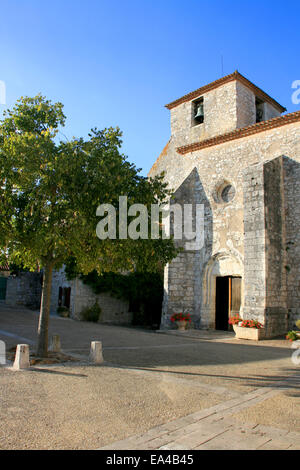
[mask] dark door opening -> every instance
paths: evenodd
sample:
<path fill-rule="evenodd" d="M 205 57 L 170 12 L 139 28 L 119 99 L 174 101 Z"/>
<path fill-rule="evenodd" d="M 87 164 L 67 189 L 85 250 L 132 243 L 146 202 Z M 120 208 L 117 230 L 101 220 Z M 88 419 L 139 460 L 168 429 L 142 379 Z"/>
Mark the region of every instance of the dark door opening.
<path fill-rule="evenodd" d="M 216 311 L 215 328 L 218 330 L 222 330 L 227 331 L 231 328 L 228 322 L 230 317 L 238 314 L 240 309 L 241 301 L 241 277 L 223 276 L 225 277 L 216 277 Z"/>
<path fill-rule="evenodd" d="M 67 308 L 70 308 L 70 303 L 71 287 L 65 288 L 67 287 L 59 287 L 59 293 L 58 306 L 63 306 Z"/>
<path fill-rule="evenodd" d="M 6 277 L 4 277 L 0 276 L 0 300 L 5 300 L 6 296 L 6 291 L 7 281 Z"/>
<path fill-rule="evenodd" d="M 229 310 L 229 277 L 216 277 L 216 317 L 215 328 L 218 330 L 228 330 Z"/>

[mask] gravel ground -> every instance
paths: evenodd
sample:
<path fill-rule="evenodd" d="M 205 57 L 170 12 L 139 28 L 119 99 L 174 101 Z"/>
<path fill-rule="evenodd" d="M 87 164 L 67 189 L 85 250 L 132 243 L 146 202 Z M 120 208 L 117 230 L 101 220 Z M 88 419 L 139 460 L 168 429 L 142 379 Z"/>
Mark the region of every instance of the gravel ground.
<path fill-rule="evenodd" d="M 233 418 L 240 422 L 252 423 L 265 425 L 300 433 L 300 395 L 299 390 L 294 389 L 276 396 L 268 399 L 262 403 L 258 404 L 254 407 L 251 407 L 241 412 L 232 415 Z"/>
<path fill-rule="evenodd" d="M 11 372 L 7 370 L 0 370 L 1 378 L 0 449 L 94 449 L 136 433 L 143 432 L 154 426 L 220 402 L 223 396 L 209 392 L 209 397 L 207 391 L 200 388 L 173 382 L 171 388 L 169 382 L 146 375 L 136 374 L 130 371 L 107 367 L 60 367 L 22 372 Z"/>
<path fill-rule="evenodd" d="M 299 367 L 292 364 L 290 344 L 281 340 L 265 341 L 261 343 L 238 341 L 227 335 L 203 334 L 198 339 L 157 333 L 143 330 L 77 322 L 67 319 L 51 318 L 51 332 L 60 335 L 65 352 L 87 356 L 91 340 L 103 340 L 105 364 L 101 366 L 90 366 L 83 363 L 40 366 L 28 371 L 15 372 L 0 366 L 0 449 L 95 449 L 110 443 L 148 430 L 155 426 L 234 398 L 260 387 L 281 387 L 284 381 L 286 389 L 277 396 L 234 415 L 237 421 L 258 423 L 299 432 L 300 427 L 299 392 L 299 381 L 287 382 L 289 376 L 299 375 Z M 24 309 L 9 309 L 0 306 L 0 339 L 6 341 L 8 349 L 20 341 L 14 334 L 34 344 L 37 315 Z"/>

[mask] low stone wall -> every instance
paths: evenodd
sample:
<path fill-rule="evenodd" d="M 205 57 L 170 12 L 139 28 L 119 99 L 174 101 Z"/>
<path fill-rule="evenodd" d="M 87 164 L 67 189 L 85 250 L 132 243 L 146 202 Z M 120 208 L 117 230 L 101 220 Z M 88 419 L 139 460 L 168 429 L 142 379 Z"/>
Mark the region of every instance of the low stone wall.
<path fill-rule="evenodd" d="M 71 288 L 70 297 L 70 316 L 75 319 L 80 319 L 81 312 L 84 308 L 92 306 L 97 301 L 102 310 L 101 316 L 99 320 L 100 323 L 127 324 L 131 324 L 132 320 L 132 313 L 128 312 L 129 306 L 128 300 L 126 301 L 112 297 L 109 293 L 103 293 L 96 295 L 90 287 L 78 279 L 67 281 L 63 268 L 59 271 L 55 271 L 53 274 L 51 304 L 51 312 L 56 314 L 59 303 L 59 288 L 63 289 L 67 288 Z"/>
<path fill-rule="evenodd" d="M 72 317 L 79 319 L 81 311 L 86 307 L 92 306 L 97 301 L 102 310 L 99 322 L 103 323 L 126 324 L 130 324 L 132 320 L 132 314 L 128 310 L 128 302 L 121 299 L 114 298 L 107 293 L 103 293 L 96 295 L 89 286 L 85 285 L 82 281 L 78 280 L 76 282 L 76 298 L 73 305 Z M 72 291 L 71 293 L 71 300 L 72 298 Z"/>
<path fill-rule="evenodd" d="M 24 272 L 26 273 L 20 273 L 16 276 L 8 276 L 7 281 L 6 297 L 5 301 L 7 305 L 13 306 L 18 305 L 22 305 L 32 309 L 38 310 L 40 307 L 41 296 L 42 290 L 42 274 L 40 273 Z"/>

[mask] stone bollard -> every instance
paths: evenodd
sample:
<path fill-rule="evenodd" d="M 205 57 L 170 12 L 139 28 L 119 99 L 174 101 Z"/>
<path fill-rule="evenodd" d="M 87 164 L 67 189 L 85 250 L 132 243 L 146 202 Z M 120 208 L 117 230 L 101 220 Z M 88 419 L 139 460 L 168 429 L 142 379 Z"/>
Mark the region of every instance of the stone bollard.
<path fill-rule="evenodd" d="M 61 347 L 60 336 L 58 335 L 53 335 L 51 339 L 51 343 L 49 349 L 49 351 L 53 352 L 57 352 L 57 353 L 61 351 Z"/>
<path fill-rule="evenodd" d="M 29 356 L 29 345 L 25 344 L 18 344 L 17 346 L 14 364 L 13 365 L 13 369 L 16 370 L 26 369 L 30 367 Z"/>
<path fill-rule="evenodd" d="M 90 357 L 90 361 L 94 363 L 99 364 L 103 363 L 104 361 L 102 353 L 102 342 L 98 341 L 93 341 L 91 342 Z"/>
<path fill-rule="evenodd" d="M 6 363 L 6 345 L 4 341 L 0 340 L 0 365 L 5 365 Z"/>

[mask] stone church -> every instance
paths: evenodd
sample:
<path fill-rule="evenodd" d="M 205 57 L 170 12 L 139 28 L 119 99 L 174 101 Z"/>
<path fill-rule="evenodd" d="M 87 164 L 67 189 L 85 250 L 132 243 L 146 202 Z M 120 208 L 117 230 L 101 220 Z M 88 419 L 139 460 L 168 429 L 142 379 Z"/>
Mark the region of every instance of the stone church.
<path fill-rule="evenodd" d="M 191 314 L 194 328 L 227 330 L 228 318 L 238 312 L 243 319 L 256 319 L 265 325 L 267 337 L 286 333 L 300 316 L 300 111 L 284 114 L 286 109 L 270 96 L 239 73 L 235 72 L 198 89 L 166 105 L 171 115 L 171 138 L 150 171 L 149 176 L 164 172 L 170 187 L 174 192 L 173 202 L 182 205 L 186 203 L 204 205 L 204 247 L 193 251 L 184 249 L 184 240 L 176 242 L 183 247 L 183 251 L 165 268 L 165 292 L 161 325 L 162 329 L 171 327 L 170 317 L 173 313 L 184 312 Z"/>

